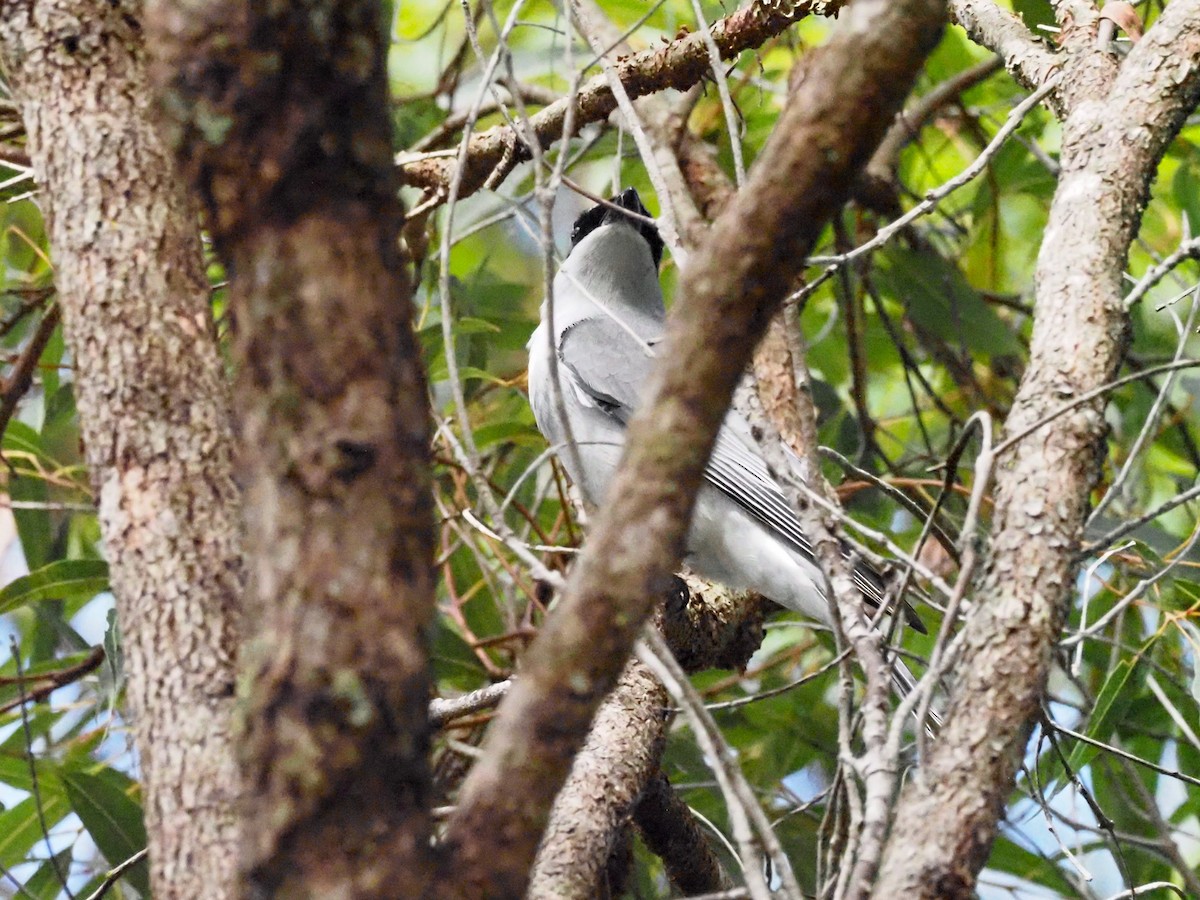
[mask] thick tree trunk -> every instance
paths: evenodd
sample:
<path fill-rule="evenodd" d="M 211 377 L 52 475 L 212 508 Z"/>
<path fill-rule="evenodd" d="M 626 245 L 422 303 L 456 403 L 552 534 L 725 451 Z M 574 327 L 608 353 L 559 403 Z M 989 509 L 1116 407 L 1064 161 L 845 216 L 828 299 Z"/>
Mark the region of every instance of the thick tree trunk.
<path fill-rule="evenodd" d="M 950 898 L 974 896 L 975 877 L 986 860 L 1030 728 L 1039 709 L 1053 644 L 1058 638 L 1073 589 L 1077 547 L 1091 489 L 1099 472 L 1105 428 L 1100 401 L 1083 404 L 1035 429 L 1036 422 L 1109 381 L 1123 359 L 1128 323 L 1122 300 L 1122 271 L 1160 156 L 1200 97 L 1200 2 L 1175 0 L 1121 63 L 1095 45 L 1096 18 L 1077 19 L 1067 41 L 1061 101 L 1069 111 L 1063 129 L 1062 170 L 1037 264 L 1035 321 L 1030 360 L 1004 434 L 1017 442 L 999 462 L 992 546 L 975 614 L 971 617 L 946 720 L 925 766 L 903 791 L 875 897 Z"/>
<path fill-rule="evenodd" d="M 400 208 L 392 156 L 383 28 L 375 0 L 292 3 L 159 1 L 148 17 L 172 142 L 207 207 L 216 246 L 230 273 L 247 500 L 251 638 L 245 664 L 249 685 L 244 753 L 249 801 L 243 864 L 250 889 L 270 897 L 422 897 L 430 867 L 426 633 L 433 609 L 433 540 L 426 393 L 410 319 L 411 288 L 399 255 Z"/>
<path fill-rule="evenodd" d="M 154 892 L 158 900 L 232 897 L 236 867 L 236 773 L 230 731 L 242 569 L 238 494 L 232 476 L 228 391 L 210 326 L 209 292 L 193 209 L 147 116 L 150 100 L 135 4 L 77 0 L 10 0 L 0 16 L 0 55 L 23 117 L 49 228 L 56 282 L 75 370 L 75 388 L 87 459 L 99 499 L 99 513 L 125 647 L 129 715 L 140 760 Z"/>

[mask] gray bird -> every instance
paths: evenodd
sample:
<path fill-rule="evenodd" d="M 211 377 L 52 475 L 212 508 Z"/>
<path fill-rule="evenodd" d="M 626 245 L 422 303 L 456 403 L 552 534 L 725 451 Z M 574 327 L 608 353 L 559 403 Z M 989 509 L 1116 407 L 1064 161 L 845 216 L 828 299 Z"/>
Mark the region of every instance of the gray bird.
<path fill-rule="evenodd" d="M 664 243 L 632 187 L 609 201 L 615 206 L 598 205 L 577 218 L 571 237 L 572 247 L 554 281 L 552 334 L 546 302 L 542 307 L 542 319 L 529 341 L 529 395 L 536 422 L 587 501 L 598 506 L 619 463 L 627 424 L 644 397 L 658 341 L 665 330 L 665 310 L 658 273 Z M 688 537 L 686 562 L 697 574 L 736 590 L 752 590 L 810 618 L 830 625 L 831 611 L 821 586 L 824 581 L 800 524 L 758 450 L 746 420 L 732 409 L 725 419 L 704 475 Z M 860 564 L 855 571 L 856 582 L 871 603 L 883 602 L 882 584 L 876 572 Z M 557 402 L 552 381 L 552 363 L 556 356 L 562 403 Z M 898 685 L 906 688 L 912 677 L 903 672 Z M 919 620 L 906 609 L 913 626 L 924 632 Z M 565 445 L 573 439 L 576 453 Z"/>

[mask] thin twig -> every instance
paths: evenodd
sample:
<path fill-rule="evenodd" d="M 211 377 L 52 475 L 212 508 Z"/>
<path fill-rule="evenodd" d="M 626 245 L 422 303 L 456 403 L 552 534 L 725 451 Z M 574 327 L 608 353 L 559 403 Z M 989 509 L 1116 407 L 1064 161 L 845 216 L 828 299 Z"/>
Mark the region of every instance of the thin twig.
<path fill-rule="evenodd" d="M 16 700 L 0 705 L 0 715 L 29 702 L 41 702 L 58 688 L 76 681 L 98 668 L 106 656 L 103 647 L 97 645 L 82 661 L 63 669 L 31 675 L 13 677 L 0 677 L 0 685 L 16 684 L 22 687 L 21 696 Z M 44 681 L 48 683 L 26 690 L 28 683 Z"/>
<path fill-rule="evenodd" d="M 1055 409 L 1016 434 L 1007 438 L 996 447 L 994 453 L 998 457 L 1017 443 L 1064 414 L 1103 395 L 1124 385 L 1158 373 L 1200 366 L 1200 359 L 1183 359 L 1144 369 L 1131 375 L 1115 379 L 1089 391 Z"/>
<path fill-rule="evenodd" d="M 1176 249 L 1159 263 L 1147 271 L 1125 298 L 1126 309 L 1130 309 L 1144 298 L 1146 294 L 1168 274 L 1186 259 L 1200 258 L 1200 235 L 1182 241 Z"/>
<path fill-rule="evenodd" d="M 74 900 L 74 895 L 69 886 L 66 873 L 62 869 L 57 855 L 52 846 L 41 794 L 33 744 L 34 739 L 25 704 L 26 698 L 24 691 L 24 675 L 20 648 L 15 635 L 10 633 L 10 653 L 13 660 L 18 681 L 19 699 L 18 704 L 25 745 L 31 784 L 30 793 L 33 800 L 45 848 L 52 866 L 64 892 L 70 900 Z"/>
<path fill-rule="evenodd" d="M 86 900 L 100 900 L 120 878 L 124 873 L 147 857 L 148 849 L 144 848 L 139 851 L 106 873 L 104 880 Z"/>
<path fill-rule="evenodd" d="M 1158 427 L 1177 373 L 1173 370 L 1168 375 L 1157 395 L 1135 440 L 1121 468 L 1085 522 L 1085 528 L 1097 519 L 1116 497 L 1127 479 L 1137 458 Z M 1186 345 L 1194 330 L 1200 306 L 1200 282 L 1195 288 L 1191 305 L 1185 322 L 1181 323 L 1171 310 L 1178 327 L 1179 335 L 1173 360 L 1177 362 L 1183 358 Z"/>
<path fill-rule="evenodd" d="M 1178 494 L 1141 516 L 1124 522 L 1101 537 L 1082 546 L 1076 556 L 1081 559 L 1102 550 L 1121 538 L 1177 507 L 1200 497 L 1200 481 L 1188 489 Z"/>
<path fill-rule="evenodd" d="M 770 860 L 782 885 L 777 895 L 798 900 L 803 896 L 791 867 L 759 803 L 718 727 L 705 708 L 702 700 L 675 659 L 662 636 L 654 628 L 645 628 L 636 650 L 638 657 L 664 685 L 691 725 L 695 738 L 708 759 L 726 800 L 728 811 L 740 852 L 750 895 L 755 900 L 769 900 L 771 892 L 766 883 L 756 849 Z"/>
<path fill-rule="evenodd" d="M 18 403 L 31 386 L 33 373 L 60 320 L 60 310 L 57 303 L 45 314 L 33 335 L 25 346 L 0 390 L 0 434 L 2 434 L 16 410 Z"/>
<path fill-rule="evenodd" d="M 1044 100 L 1057 87 L 1058 79 L 1056 74 L 1015 107 L 989 143 L 961 173 L 926 194 L 922 201 L 903 215 L 878 230 L 873 238 L 844 254 L 826 257 L 814 257 L 809 260 L 811 265 L 826 265 L 825 270 L 796 293 L 797 299 L 809 296 L 843 266 L 860 258 L 884 245 L 914 221 L 936 209 L 941 200 L 971 181 L 985 170 L 990 160 L 1002 149 L 1009 137 L 1020 125 L 1027 114 Z"/>
<path fill-rule="evenodd" d="M 511 678 L 484 687 L 458 698 L 435 698 L 430 701 L 428 715 L 430 724 L 434 727 L 441 727 L 457 718 L 495 707 L 508 692 L 512 682 Z"/>

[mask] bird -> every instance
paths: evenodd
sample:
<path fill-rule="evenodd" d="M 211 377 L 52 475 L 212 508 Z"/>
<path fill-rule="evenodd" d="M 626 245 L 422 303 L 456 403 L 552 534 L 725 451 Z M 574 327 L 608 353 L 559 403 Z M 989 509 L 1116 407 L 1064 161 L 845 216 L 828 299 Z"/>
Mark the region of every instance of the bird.
<path fill-rule="evenodd" d="M 552 303 L 543 300 L 540 321 L 529 340 L 528 390 L 535 421 L 587 503 L 599 507 L 620 460 L 627 424 L 644 399 L 657 348 L 666 327 L 666 311 L 658 274 L 665 244 L 635 189 L 629 188 L 580 215 L 572 228 L 570 249 L 553 282 Z M 810 619 L 832 626 L 833 616 L 812 546 L 753 438 L 750 425 L 735 409 L 729 411 L 719 432 L 698 493 L 686 544 L 685 563 L 698 575 L 732 589 L 753 591 Z M 885 598 L 884 581 L 874 569 L 860 562 L 854 568 L 855 582 L 868 601 L 878 606 Z M 899 664 L 893 677 L 902 693 L 911 688 L 912 676 Z M 903 603 L 906 618 L 918 631 L 926 631 L 919 618 Z"/>

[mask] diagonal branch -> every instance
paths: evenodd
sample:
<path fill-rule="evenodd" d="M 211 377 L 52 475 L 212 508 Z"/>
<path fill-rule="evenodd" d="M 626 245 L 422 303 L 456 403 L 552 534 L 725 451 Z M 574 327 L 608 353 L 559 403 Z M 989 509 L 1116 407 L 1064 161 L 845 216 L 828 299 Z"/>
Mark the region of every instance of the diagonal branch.
<path fill-rule="evenodd" d="M 447 832 L 441 893 L 445 897 L 520 896 L 548 811 L 597 706 L 614 683 L 655 600 L 671 587 L 672 572 L 681 557 L 693 500 L 716 433 L 752 349 L 829 217 L 838 209 L 908 91 L 923 60 L 940 36 L 945 4 L 931 0 L 868 4 L 868 23 L 840 31 L 827 47 L 806 57 L 799 75 L 804 87 L 794 95 L 750 175 L 747 187 L 712 227 L 681 281 L 677 295 L 688 300 L 675 308 L 662 358 L 688 361 L 686 366 L 660 367 L 649 389 L 650 400 L 631 424 L 625 457 L 586 549 L 572 573 L 564 598 L 527 653 L 522 675 L 503 704 L 485 744 L 485 755 L 468 777 Z"/>
<path fill-rule="evenodd" d="M 21 399 L 33 384 L 33 373 L 60 321 L 60 308 L 55 304 L 43 317 L 33 335 L 21 352 L 11 372 L 0 387 L 0 435 L 5 430 Z"/>
<path fill-rule="evenodd" d="M 1058 62 L 1056 53 L 1032 34 L 1016 14 L 999 6 L 992 0 L 951 0 L 950 5 L 952 20 L 965 29 L 972 40 L 998 54 L 1003 60 L 1005 66 L 1015 79 L 1032 91 L 1042 85 Z M 1048 102 L 1052 110 L 1061 117 L 1064 109 L 1057 97 L 1051 97 Z"/>
<path fill-rule="evenodd" d="M 662 47 L 641 51 L 615 63 L 617 76 L 632 100 L 668 88 L 684 90 L 700 82 L 711 69 L 705 37 L 698 32 L 675 40 Z M 758 46 L 809 14 L 832 16 L 844 5 L 844 0 L 754 0 L 750 4 L 713 24 L 710 33 L 723 59 L 731 59 L 744 51 Z M 530 159 L 530 151 L 508 125 L 499 125 L 472 138 L 462 171 L 458 197 L 465 198 L 483 186 L 496 167 Z M 399 160 L 404 182 L 443 197 L 450 182 L 455 159 L 447 156 L 401 156 Z M 605 120 L 618 106 L 605 74 L 599 74 L 584 84 L 574 99 L 574 132 L 590 123 Z M 571 98 L 564 98 L 530 117 L 529 130 L 545 148 L 562 137 Z"/>

